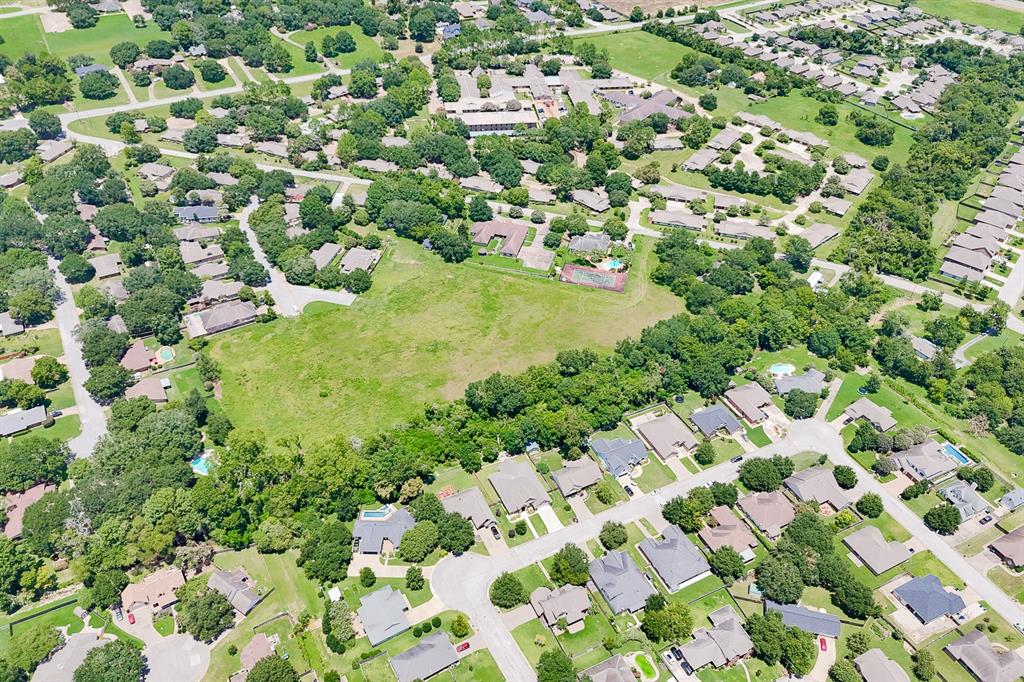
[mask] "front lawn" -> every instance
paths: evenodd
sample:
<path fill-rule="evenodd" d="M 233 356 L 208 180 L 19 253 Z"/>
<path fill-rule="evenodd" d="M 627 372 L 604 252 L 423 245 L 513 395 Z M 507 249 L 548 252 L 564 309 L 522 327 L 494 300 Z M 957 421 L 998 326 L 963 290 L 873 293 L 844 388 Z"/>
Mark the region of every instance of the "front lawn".
<path fill-rule="evenodd" d="M 491 654 L 488 650 L 479 650 L 464 658 L 452 669 L 451 673 L 455 682 L 475 682 L 481 680 L 504 682 L 505 678 L 499 669 Z"/>
<path fill-rule="evenodd" d="M 173 617 L 168 615 L 157 617 L 153 622 L 153 627 L 160 635 L 166 637 L 174 633 L 174 629 L 175 625 Z"/>
<path fill-rule="evenodd" d="M 653 453 L 642 467 L 642 474 L 638 477 L 633 477 L 637 485 L 643 492 L 648 492 L 663 487 L 676 480 L 675 475 L 669 467 L 658 459 Z"/>

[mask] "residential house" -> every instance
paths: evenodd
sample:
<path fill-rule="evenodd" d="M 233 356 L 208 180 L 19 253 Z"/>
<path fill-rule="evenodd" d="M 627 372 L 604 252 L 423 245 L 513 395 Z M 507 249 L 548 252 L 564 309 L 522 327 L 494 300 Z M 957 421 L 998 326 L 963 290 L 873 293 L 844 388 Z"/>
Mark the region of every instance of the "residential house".
<path fill-rule="evenodd" d="M 1009 567 L 1013 569 L 1020 567 L 1024 567 L 1024 525 L 1012 531 L 1005 534 L 994 541 L 989 545 L 993 552 Z"/>
<path fill-rule="evenodd" d="M 793 390 L 799 390 L 816 395 L 820 394 L 825 386 L 825 374 L 819 370 L 812 367 L 803 374 L 799 375 L 777 376 L 774 381 L 778 394 L 784 396 Z"/>
<path fill-rule="evenodd" d="M 7 337 L 16 335 L 24 332 L 25 327 L 14 319 L 11 315 L 9 311 L 0 312 L 0 335 Z"/>
<path fill-rule="evenodd" d="M 809 227 L 804 229 L 799 235 L 808 241 L 812 248 L 816 248 L 836 237 L 840 234 L 840 230 L 832 225 L 821 223 L 814 223 Z"/>
<path fill-rule="evenodd" d="M 14 435 L 30 429 L 43 423 L 47 420 L 47 415 L 45 406 L 38 406 L 26 409 L 16 409 L 8 411 L 7 414 L 0 416 L 0 437 L 5 437 Z"/>
<path fill-rule="evenodd" d="M 991 511 L 988 503 L 976 490 L 976 484 L 961 481 L 957 481 L 939 490 L 939 495 L 959 510 L 962 520 L 966 521 L 984 512 Z"/>
<path fill-rule="evenodd" d="M 1000 499 L 1000 504 L 1009 511 L 1013 511 L 1022 506 L 1024 506 L 1024 488 L 1017 487 L 1006 494 Z"/>
<path fill-rule="evenodd" d="M 769 600 L 764 603 L 766 612 L 777 612 L 781 614 L 783 623 L 789 627 L 794 627 L 816 636 L 822 636 L 835 639 L 839 637 L 841 624 L 839 618 L 833 615 L 794 604 L 779 604 Z"/>
<path fill-rule="evenodd" d="M 219 221 L 219 209 L 214 206 L 194 205 L 196 206 L 179 206 L 174 208 L 173 211 L 179 220 L 184 223 L 192 222 L 201 223 L 207 223 Z"/>
<path fill-rule="evenodd" d="M 746 562 L 752 561 L 755 557 L 754 549 L 758 546 L 758 541 L 744 522 L 735 515 L 729 507 L 722 505 L 711 508 L 710 514 L 714 525 L 707 525 L 698 531 L 698 536 L 713 553 L 726 546 L 733 548 Z"/>
<path fill-rule="evenodd" d="M 569 251 L 573 253 L 598 253 L 603 254 L 607 253 L 610 245 L 611 239 L 609 235 L 605 233 L 588 232 L 584 234 L 571 237 L 568 246 Z"/>
<path fill-rule="evenodd" d="M 167 165 L 154 162 L 148 162 L 143 164 L 139 167 L 137 172 L 140 177 L 150 181 L 155 185 L 158 190 L 165 191 L 169 188 L 176 171 L 172 166 Z"/>
<path fill-rule="evenodd" d="M 864 419 L 870 423 L 879 431 L 884 432 L 894 427 L 897 423 L 889 409 L 878 405 L 866 397 L 861 397 L 844 410 L 845 423 L 849 424 L 859 419 Z"/>
<path fill-rule="evenodd" d="M 474 244 L 486 246 L 494 240 L 502 240 L 498 251 L 500 255 L 511 258 L 517 258 L 529 231 L 529 225 L 525 223 L 516 221 L 499 219 L 475 223 L 470 230 L 471 238 Z"/>
<path fill-rule="evenodd" d="M 909 340 L 913 350 L 918 359 L 925 361 L 930 361 L 934 359 L 938 353 L 938 348 L 929 340 L 913 335 L 908 335 Z"/>
<path fill-rule="evenodd" d="M 476 487 L 472 487 L 457 493 L 441 498 L 441 503 L 446 512 L 457 513 L 468 519 L 475 529 L 481 529 L 487 527 L 492 527 L 496 525 L 496 521 L 480 489 Z"/>
<path fill-rule="evenodd" d="M 607 197 L 603 191 L 597 191 L 578 189 L 571 192 L 571 197 L 573 201 L 590 210 L 596 213 L 602 213 L 610 208 L 610 204 Z"/>
<path fill-rule="evenodd" d="M 97 279 L 103 279 L 117 276 L 121 274 L 120 267 L 122 262 L 119 254 L 115 253 L 98 256 L 89 259 L 89 263 L 93 266 Z"/>
<path fill-rule="evenodd" d="M 357 246 L 350 249 L 345 253 L 340 262 L 340 266 L 342 273 L 347 274 L 357 270 L 362 270 L 366 272 L 370 272 L 379 260 L 381 256 L 381 249 L 368 249 L 361 246 Z"/>
<path fill-rule="evenodd" d="M 356 520 L 353 529 L 353 539 L 358 552 L 362 554 L 391 554 L 399 547 L 401 540 L 405 533 L 415 525 L 415 521 L 410 512 L 404 508 L 395 511 L 385 518 L 365 518 L 361 517 Z"/>
<path fill-rule="evenodd" d="M 256 633 L 250 641 L 239 653 L 241 666 L 240 671 L 229 678 L 229 682 L 246 682 L 249 673 L 257 662 L 274 654 L 278 636 L 272 635 L 273 639 L 262 633 Z"/>
<path fill-rule="evenodd" d="M 866 682 L 910 682 L 910 678 L 900 665 L 891 659 L 878 647 L 867 651 L 854 659 L 854 665 Z"/>
<path fill-rule="evenodd" d="M 223 302 L 237 300 L 244 284 L 240 282 L 230 281 L 206 280 L 202 283 L 201 292 L 187 302 L 192 310 L 202 310 Z"/>
<path fill-rule="evenodd" d="M 755 381 L 751 383 L 731 388 L 725 392 L 724 397 L 727 404 L 740 416 L 751 424 L 756 424 L 766 420 L 769 415 L 762 409 L 772 404 L 771 395 Z"/>
<path fill-rule="evenodd" d="M 588 679 L 592 682 L 634 682 L 636 678 L 633 667 L 621 654 L 617 654 L 581 672 L 583 679 Z"/>
<path fill-rule="evenodd" d="M 130 371 L 138 373 L 149 370 L 156 362 L 156 356 L 154 352 L 145 346 L 143 340 L 136 340 L 127 350 L 120 361 L 121 366 Z"/>
<path fill-rule="evenodd" d="M 356 611 L 371 646 L 375 646 L 404 632 L 410 628 L 406 613 L 410 607 L 403 593 L 388 585 L 360 598 L 360 606 Z"/>
<path fill-rule="evenodd" d="M 125 398 L 129 399 L 139 397 L 145 397 L 155 403 L 166 403 L 168 400 L 166 390 L 169 384 L 169 380 L 154 376 L 143 378 L 125 390 Z"/>
<path fill-rule="evenodd" d="M 583 587 L 572 585 L 566 585 L 554 590 L 542 586 L 535 589 L 530 596 L 530 603 L 538 618 L 542 620 L 550 629 L 559 626 L 559 621 L 563 619 L 569 632 L 582 628 L 582 622 L 591 606 L 588 591 Z M 574 628 L 577 624 L 581 624 L 579 628 Z"/>
<path fill-rule="evenodd" d="M 200 242 L 192 241 L 181 241 L 179 244 L 179 251 L 184 263 L 190 266 L 220 260 L 224 258 L 224 251 L 219 245 L 213 244 L 204 247 Z"/>
<path fill-rule="evenodd" d="M 842 540 L 875 575 L 879 575 L 908 560 L 911 556 L 911 550 L 901 542 L 895 541 L 886 541 L 881 532 L 876 526 L 867 525 L 846 537 Z"/>
<path fill-rule="evenodd" d="M 929 439 L 922 443 L 900 452 L 894 453 L 890 458 L 898 468 L 909 476 L 913 481 L 928 480 L 933 480 L 949 474 L 956 470 L 957 462 L 945 453 L 944 448 L 934 440 Z"/>
<path fill-rule="evenodd" d="M 419 644 L 404 652 L 389 658 L 389 662 L 398 682 L 413 682 L 417 680 L 426 680 L 458 663 L 458 656 L 448 637 L 446 632 L 437 632 L 422 638 Z"/>
<path fill-rule="evenodd" d="M 31 374 L 37 360 L 37 356 L 25 356 L 23 357 L 17 357 L 0 366 L 0 378 L 12 380 L 22 381 L 29 384 L 35 384 Z"/>
<path fill-rule="evenodd" d="M 124 608 L 130 611 L 140 605 L 150 607 L 154 613 L 159 612 L 177 602 L 175 591 L 185 583 L 184 576 L 179 568 L 172 566 L 152 573 L 139 582 L 129 584 L 121 591 L 121 603 Z"/>
<path fill-rule="evenodd" d="M 254 590 L 254 583 L 243 568 L 239 568 L 234 571 L 226 571 L 216 568 L 210 575 L 208 581 L 208 588 L 216 591 L 223 595 L 240 614 L 247 615 L 261 600 Z"/>
<path fill-rule="evenodd" d="M 612 550 L 601 557 L 590 561 L 589 572 L 592 580 L 615 614 L 626 612 L 635 613 L 643 608 L 648 597 L 657 592 L 629 555 L 619 550 Z"/>
<path fill-rule="evenodd" d="M 705 557 L 678 526 L 670 525 L 663 531 L 663 540 L 657 541 L 651 538 L 646 538 L 637 545 L 640 551 L 650 563 L 670 592 L 675 592 L 710 575 L 710 567 Z"/>
<path fill-rule="evenodd" d="M 41 499 L 45 493 L 56 490 L 56 486 L 46 483 L 39 483 L 22 492 L 16 493 L 12 492 L 7 494 L 4 503 L 4 508 L 6 512 L 6 523 L 3 527 L 4 535 L 9 539 L 14 540 L 20 537 L 23 529 L 24 515 L 27 508 Z"/>
<path fill-rule="evenodd" d="M 591 458 L 585 455 L 576 460 L 567 461 L 564 467 L 551 473 L 552 478 L 562 495 L 567 498 L 583 491 L 599 482 L 603 476 L 600 466 Z"/>
<path fill-rule="evenodd" d="M 804 502 L 812 501 L 822 505 L 826 504 L 838 511 L 849 506 L 852 502 L 838 484 L 831 470 L 821 466 L 816 466 L 795 473 L 784 480 L 785 486 L 800 500 Z"/>
<path fill-rule="evenodd" d="M 769 539 L 774 540 L 780 536 L 784 527 L 790 523 L 795 516 L 795 511 L 792 505 L 780 490 L 753 493 L 742 498 L 737 502 L 741 509 Z"/>
<path fill-rule="evenodd" d="M 677 456 L 682 452 L 691 452 L 697 448 L 698 444 L 696 437 L 675 413 L 669 412 L 663 415 L 635 426 L 634 429 L 648 447 L 653 450 L 664 460 L 670 457 Z"/>
<path fill-rule="evenodd" d="M 742 426 L 731 412 L 719 403 L 693 413 L 690 418 L 704 437 L 711 438 L 722 432 L 732 434 L 743 430 Z"/>
<path fill-rule="evenodd" d="M 220 237 L 223 231 L 218 227 L 204 227 L 198 224 L 190 224 L 174 229 L 173 234 L 178 241 L 205 241 L 214 240 Z"/>
<path fill-rule="evenodd" d="M 1014 682 L 1024 676 L 1024 660 L 1014 651 L 1001 649 L 997 652 L 981 630 L 972 630 L 965 635 L 945 647 L 946 652 L 968 670 L 975 679 L 985 682 Z"/>
<path fill-rule="evenodd" d="M 511 459 L 507 459 L 500 463 L 498 471 L 491 475 L 488 479 L 509 514 L 513 514 L 532 509 L 536 509 L 546 504 L 550 504 L 550 499 L 541 481 L 532 467 L 522 461 Z"/>
<path fill-rule="evenodd" d="M 600 438 L 590 442 L 590 446 L 598 457 L 602 461 L 609 472 L 616 477 L 628 474 L 633 468 L 647 461 L 647 451 L 642 441 L 635 439 L 626 440 L 622 438 L 607 439 Z"/>
<path fill-rule="evenodd" d="M 185 320 L 190 336 L 194 337 L 207 335 L 234 328 L 255 321 L 257 317 L 257 309 L 253 303 L 246 301 L 233 301 L 216 305 L 206 310 L 186 316 Z M 199 269 L 192 271 L 199 277 Z"/>
<path fill-rule="evenodd" d="M 318 271 L 327 267 L 337 256 L 341 252 L 341 247 L 338 243 L 327 242 L 311 252 L 310 257 L 313 261 Z"/>
<path fill-rule="evenodd" d="M 960 595 L 947 591 L 936 576 L 930 574 L 914 578 L 896 588 L 891 594 L 901 603 L 920 621 L 924 624 L 928 624 L 941 617 L 949 616 L 954 618 L 967 607 Z"/>
<path fill-rule="evenodd" d="M 752 654 L 753 644 L 743 626 L 743 621 L 731 605 L 726 605 L 710 613 L 707 618 L 713 623 L 710 629 L 702 627 L 693 632 L 693 639 L 680 647 L 683 654 L 683 658 L 692 670 L 696 671 L 708 664 L 719 669 Z"/>
<path fill-rule="evenodd" d="M 648 215 L 648 219 L 651 223 L 668 227 L 687 229 L 697 231 L 703 231 L 706 226 L 706 217 L 695 215 L 686 211 L 678 210 L 651 210 Z"/>

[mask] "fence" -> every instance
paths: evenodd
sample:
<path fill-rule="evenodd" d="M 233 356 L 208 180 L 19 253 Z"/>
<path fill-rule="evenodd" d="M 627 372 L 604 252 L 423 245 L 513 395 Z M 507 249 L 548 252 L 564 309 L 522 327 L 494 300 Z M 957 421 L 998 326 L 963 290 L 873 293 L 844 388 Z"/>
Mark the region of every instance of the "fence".
<path fill-rule="evenodd" d="M 41 610 L 37 611 L 18 619 L 8 622 L 7 627 L 9 636 L 13 635 L 14 626 L 27 622 L 51 612 L 64 608 L 70 605 L 77 604 L 79 599 L 75 596 L 62 601 L 56 602 Z"/>

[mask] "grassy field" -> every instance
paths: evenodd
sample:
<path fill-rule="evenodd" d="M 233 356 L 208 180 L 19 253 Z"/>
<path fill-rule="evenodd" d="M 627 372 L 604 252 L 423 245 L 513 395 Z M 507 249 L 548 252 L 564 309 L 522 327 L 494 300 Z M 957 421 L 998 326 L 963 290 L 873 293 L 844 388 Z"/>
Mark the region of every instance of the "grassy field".
<path fill-rule="evenodd" d="M 607 349 L 621 339 L 681 310 L 679 299 L 648 282 L 647 271 L 653 264 L 650 242 L 640 243 L 630 282 L 624 295 L 476 268 L 449 265 L 404 239 L 395 244 L 375 272 L 373 289 L 349 308 L 311 306 L 302 317 L 253 326 L 212 339 L 211 353 L 223 366 L 223 405 L 237 427 L 262 429 L 276 437 L 301 433 L 311 442 L 343 433 L 370 434 L 411 418 L 427 403 L 461 396 L 467 384 L 497 371 L 512 373 L 552 359 L 559 350 L 583 345 Z"/>
<path fill-rule="evenodd" d="M 31 330 L 19 335 L 3 339 L 0 350 L 5 354 L 23 351 L 30 354 L 48 355 L 54 357 L 60 357 L 63 353 L 59 332 L 56 328 Z"/>
<path fill-rule="evenodd" d="M 0 46 L 0 54 L 16 59 L 25 53 L 38 53 L 48 50 L 43 35 L 42 25 L 37 15 L 23 15 L 9 18 L 0 18 L 0 34 L 5 40 Z"/>
<path fill-rule="evenodd" d="M 288 35 L 289 39 L 303 46 L 310 41 L 314 42 L 319 54 L 321 49 L 323 37 L 329 34 L 333 36 L 343 32 L 349 33 L 354 39 L 357 49 L 351 53 L 340 54 L 330 59 L 342 69 L 349 69 L 357 63 L 368 59 L 379 63 L 383 59 L 384 52 L 373 38 L 365 36 L 358 26 L 351 25 L 346 27 L 323 27 L 310 31 L 300 30 Z M 305 65 L 302 49 L 291 47 L 298 50 L 297 60 L 293 54 L 293 61 L 296 68 L 290 75 L 299 75 L 300 60 Z"/>
<path fill-rule="evenodd" d="M 600 50 L 607 50 L 612 67 L 648 80 L 668 82 L 669 74 L 686 52 L 693 52 L 692 48 L 681 45 L 644 31 L 635 31 L 608 33 L 582 37 L 576 41 L 577 44 L 587 42 L 592 43 Z"/>
<path fill-rule="evenodd" d="M 131 19 L 125 14 L 114 14 L 107 16 L 102 16 L 94 27 L 57 33 L 43 34 L 43 39 L 50 51 L 64 57 L 81 54 L 92 57 L 99 63 L 111 64 L 109 50 L 114 44 L 124 41 L 132 41 L 144 48 L 147 43 L 155 39 L 164 39 L 171 40 L 171 34 L 160 29 L 158 25 L 152 22 L 148 23 L 146 27 L 141 29 L 135 27 Z"/>
<path fill-rule="evenodd" d="M 954 2 L 947 0 L 917 0 L 914 4 L 927 13 L 1002 30 L 1016 34 L 1024 25 L 1024 13 L 973 0 L 958 0 Z"/>

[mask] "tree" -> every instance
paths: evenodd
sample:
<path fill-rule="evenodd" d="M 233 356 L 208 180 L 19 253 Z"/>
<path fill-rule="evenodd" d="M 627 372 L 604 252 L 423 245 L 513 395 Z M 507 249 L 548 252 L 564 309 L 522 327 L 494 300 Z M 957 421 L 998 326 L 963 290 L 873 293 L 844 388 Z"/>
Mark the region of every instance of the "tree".
<path fill-rule="evenodd" d="M 438 547 L 439 539 L 438 526 L 430 521 L 419 521 L 403 535 L 398 548 L 398 555 L 402 560 L 412 563 L 417 563 L 423 560 Z"/>
<path fill-rule="evenodd" d="M 312 41 L 305 43 L 304 50 L 304 58 L 306 62 L 315 63 L 319 61 L 319 56 L 315 45 Z"/>
<path fill-rule="evenodd" d="M 572 661 L 561 649 L 544 651 L 540 657 L 536 669 L 538 682 L 577 682 L 577 670 Z"/>
<path fill-rule="evenodd" d="M 7 663 L 30 673 L 35 670 L 39 663 L 46 659 L 54 649 L 61 644 L 63 637 L 55 627 L 39 624 L 34 626 L 30 625 L 15 632 L 10 641 L 7 656 Z"/>
<path fill-rule="evenodd" d="M 839 121 L 839 114 L 838 110 L 834 104 L 824 104 L 819 110 L 815 118 L 816 122 L 826 126 L 836 126 Z"/>
<path fill-rule="evenodd" d="M 29 124 L 33 132 L 41 139 L 53 139 L 59 136 L 62 132 L 61 120 L 55 115 L 42 109 L 38 109 L 31 112 L 28 117 Z"/>
<path fill-rule="evenodd" d="M 832 472 L 839 486 L 845 490 L 849 490 L 856 486 L 857 480 L 856 472 L 850 467 L 845 465 L 837 465 Z"/>
<path fill-rule="evenodd" d="M 687 532 L 696 532 L 704 526 L 704 516 L 708 510 L 698 499 L 693 498 L 691 493 L 691 497 L 678 496 L 670 500 L 662 509 L 662 515 L 665 520 Z"/>
<path fill-rule="evenodd" d="M 616 549 L 624 545 L 628 541 L 628 537 L 626 529 L 621 523 L 610 521 L 605 523 L 600 532 L 599 537 L 601 543 L 607 549 Z"/>
<path fill-rule="evenodd" d="M 443 514 L 438 522 L 439 546 L 446 551 L 456 553 L 462 553 L 469 550 L 475 542 L 475 532 L 470 522 L 460 514 L 452 512 Z"/>
<path fill-rule="evenodd" d="M 730 583 L 746 574 L 746 569 L 742 557 L 730 546 L 724 546 L 712 553 L 709 559 L 709 564 L 713 573 L 723 579 L 726 583 Z"/>
<path fill-rule="evenodd" d="M 74 682 L 139 682 L 146 667 L 145 661 L 140 650 L 123 641 L 118 640 L 100 647 L 90 650 L 82 663 L 74 672 L 73 676 Z"/>
<path fill-rule="evenodd" d="M 248 682 L 299 682 L 299 676 L 292 666 L 286 661 L 276 655 L 272 655 L 259 660 L 249 672 L 246 678 Z"/>
<path fill-rule="evenodd" d="M 493 219 L 493 212 L 485 197 L 481 194 L 476 194 L 470 202 L 468 212 L 469 218 L 475 222 L 481 222 Z"/>
<path fill-rule="evenodd" d="M 417 566 L 412 566 L 407 569 L 405 579 L 407 589 L 414 591 L 418 591 L 424 588 L 425 582 L 421 568 Z"/>
<path fill-rule="evenodd" d="M 866 493 L 857 501 L 856 506 L 859 513 L 870 518 L 878 518 L 884 510 L 884 507 L 880 496 L 874 493 Z"/>
<path fill-rule="evenodd" d="M 931 652 L 925 649 L 920 649 L 913 655 L 913 666 L 912 671 L 915 677 L 922 682 L 927 682 L 935 678 L 935 672 L 934 659 Z"/>
<path fill-rule="evenodd" d="M 135 42 L 126 41 L 115 44 L 111 47 L 109 54 L 114 64 L 123 69 L 124 69 L 130 64 L 134 63 L 141 53 L 141 49 Z"/>
<path fill-rule="evenodd" d="M 738 500 L 738 491 L 735 485 L 731 483 L 712 482 L 709 488 L 715 506 L 719 505 L 732 506 L 736 504 Z"/>
<path fill-rule="evenodd" d="M 44 356 L 37 359 L 31 371 L 31 376 L 35 384 L 41 388 L 48 390 L 54 388 L 63 383 L 68 379 L 68 368 L 51 356 Z"/>
<path fill-rule="evenodd" d="M 682 640 L 688 638 L 692 631 L 692 617 L 686 604 L 678 602 L 667 603 L 663 608 L 655 610 L 646 609 L 642 621 L 641 628 L 648 638 L 655 642 L 660 642 L 674 640 Z"/>
<path fill-rule="evenodd" d="M 785 414 L 794 419 L 806 419 L 812 417 L 817 405 L 818 395 L 798 389 L 792 389 L 785 395 L 784 410 Z"/>
<path fill-rule="evenodd" d="M 164 84 L 169 88 L 173 90 L 185 90 L 191 88 L 195 83 L 195 78 L 191 71 L 189 71 L 180 66 L 174 65 L 165 69 L 161 74 Z"/>
<path fill-rule="evenodd" d="M 829 670 L 828 675 L 829 682 L 861 682 L 862 678 L 852 662 L 847 659 L 840 659 L 833 664 Z"/>
<path fill-rule="evenodd" d="M 529 598 L 522 583 L 515 575 L 505 572 L 498 576 L 489 588 L 489 598 L 493 605 L 504 609 L 510 609 L 526 603 Z"/>
<path fill-rule="evenodd" d="M 70 253 L 65 256 L 59 264 L 58 269 L 66 278 L 71 284 L 78 284 L 86 282 L 92 279 L 95 274 L 95 270 L 91 263 L 84 257 L 76 253 Z"/>
<path fill-rule="evenodd" d="M 961 522 L 961 516 L 959 511 L 956 507 L 949 503 L 944 503 L 935 506 L 925 513 L 924 518 L 924 522 L 928 528 L 942 535 L 950 535 L 956 532 Z"/>
<path fill-rule="evenodd" d="M 770 665 L 774 665 L 781 660 L 786 628 L 778 612 L 772 611 L 765 614 L 755 613 L 748 617 L 745 627 L 751 640 L 755 657 Z"/>
<path fill-rule="evenodd" d="M 302 567 L 309 578 L 321 582 L 339 582 L 347 576 L 347 569 L 352 557 L 352 533 L 346 526 L 338 522 L 327 522 L 311 533 L 301 548 L 297 564 Z"/>
<path fill-rule="evenodd" d="M 125 389 L 132 383 L 133 378 L 131 372 L 118 364 L 105 364 L 91 369 L 89 378 L 83 383 L 86 390 L 98 401 L 107 403 L 124 394 Z"/>
<path fill-rule="evenodd" d="M 359 579 L 361 585 L 366 588 L 372 587 L 376 582 L 376 576 L 373 571 L 369 566 L 365 566 L 360 570 Z"/>
<path fill-rule="evenodd" d="M 180 598 L 177 606 L 178 624 L 185 631 L 190 633 L 197 639 L 208 642 L 212 641 L 233 625 L 234 609 L 222 594 L 213 590 L 203 590 L 197 594 L 192 590 L 186 590 L 188 583 L 178 590 L 186 595 L 185 599 Z"/>
<path fill-rule="evenodd" d="M 185 150 L 194 153 L 209 153 L 214 151 L 218 147 L 216 133 L 210 126 L 203 125 L 199 125 L 186 131 L 185 132 L 182 143 Z"/>
<path fill-rule="evenodd" d="M 782 485 L 782 478 L 777 469 L 768 458 L 751 458 L 742 463 L 739 470 L 739 479 L 748 489 L 758 492 L 764 492 L 776 490 Z"/>
<path fill-rule="evenodd" d="M 226 77 L 226 70 L 216 61 L 211 59 L 207 59 L 200 62 L 198 66 L 201 76 L 205 82 L 214 83 L 222 82 Z"/>
<path fill-rule="evenodd" d="M 813 257 L 813 249 L 810 244 L 805 238 L 797 236 L 792 236 L 787 241 L 784 252 L 786 260 L 797 272 L 807 272 Z"/>
<path fill-rule="evenodd" d="M 757 584 L 766 599 L 780 603 L 796 603 L 802 594 L 805 585 L 802 576 L 795 566 L 784 558 L 773 556 L 765 560 L 757 569 Z"/>
<path fill-rule="evenodd" d="M 113 74 L 105 71 L 93 71 L 82 77 L 79 83 L 79 88 L 83 96 L 88 99 L 97 100 L 107 99 L 112 97 L 117 93 L 119 86 L 119 82 Z"/>
<path fill-rule="evenodd" d="M 698 102 L 701 108 L 707 111 L 713 111 L 718 108 L 717 97 L 711 93 L 704 93 L 699 96 Z"/>
<path fill-rule="evenodd" d="M 589 562 L 585 553 L 576 544 L 568 543 L 554 555 L 552 565 L 549 571 L 551 579 L 559 586 L 570 584 L 581 586 L 586 584 L 589 578 Z"/>
<path fill-rule="evenodd" d="M 459 613 L 452 621 L 449 626 L 449 630 L 456 638 L 460 638 L 468 636 L 470 632 L 470 624 L 465 614 Z"/>

